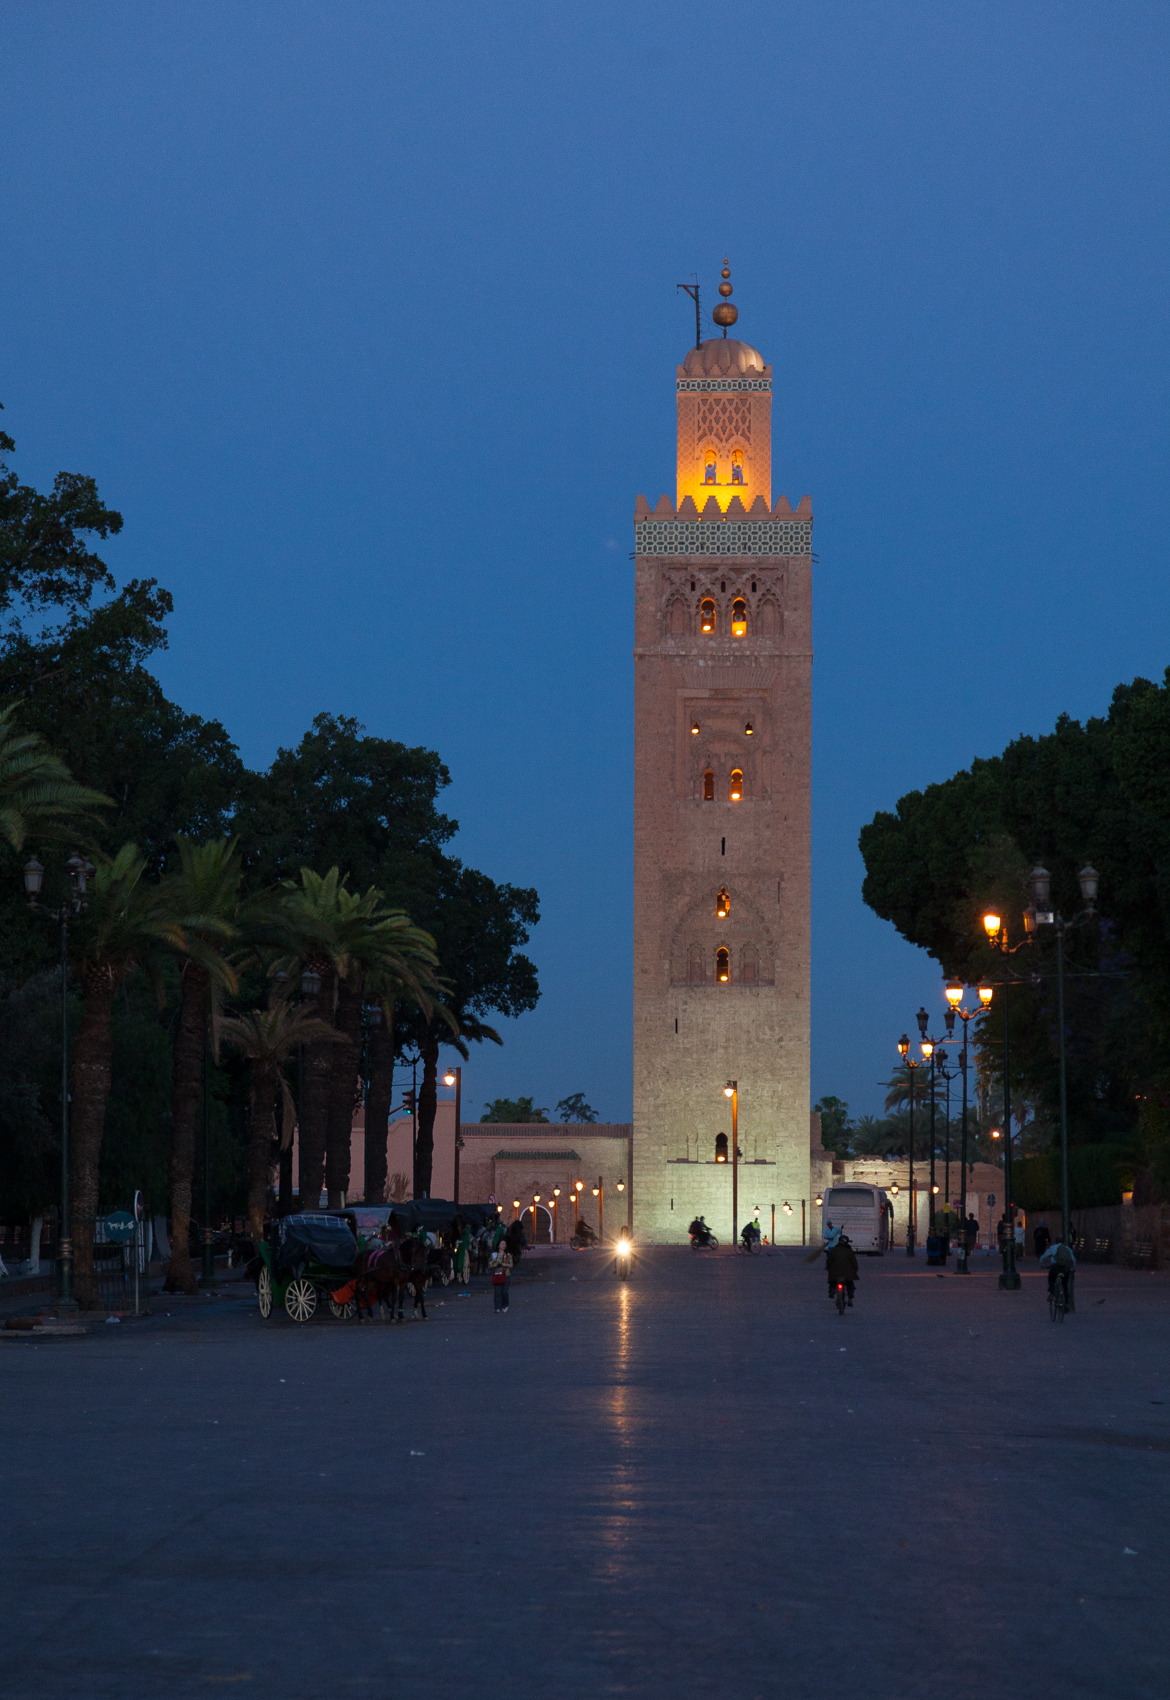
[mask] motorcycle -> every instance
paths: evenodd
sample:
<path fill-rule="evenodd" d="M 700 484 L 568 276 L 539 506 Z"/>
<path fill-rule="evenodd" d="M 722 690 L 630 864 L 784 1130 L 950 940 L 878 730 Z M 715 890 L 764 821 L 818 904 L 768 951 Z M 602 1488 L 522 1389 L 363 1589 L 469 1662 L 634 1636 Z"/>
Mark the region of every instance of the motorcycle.
<path fill-rule="evenodd" d="M 692 1232 L 690 1238 L 692 1249 L 718 1248 L 719 1242 L 717 1236 L 708 1228 L 704 1228 L 701 1232 Z"/>
<path fill-rule="evenodd" d="M 627 1280 L 635 1262 L 628 1236 L 623 1234 L 618 1240 L 614 1262 L 614 1270 L 619 1280 Z"/>

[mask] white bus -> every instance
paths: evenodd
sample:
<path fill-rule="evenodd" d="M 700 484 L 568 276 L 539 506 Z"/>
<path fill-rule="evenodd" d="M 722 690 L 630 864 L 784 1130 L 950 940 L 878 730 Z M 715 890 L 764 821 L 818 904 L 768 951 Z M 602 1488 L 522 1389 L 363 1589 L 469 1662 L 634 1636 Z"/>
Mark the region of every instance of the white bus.
<path fill-rule="evenodd" d="M 822 1219 L 822 1232 L 825 1237 L 831 1227 L 839 1227 L 848 1237 L 855 1251 L 865 1255 L 882 1255 L 889 1245 L 892 1206 L 885 1192 L 876 1185 L 857 1182 L 846 1182 L 833 1185 L 824 1196 Z"/>

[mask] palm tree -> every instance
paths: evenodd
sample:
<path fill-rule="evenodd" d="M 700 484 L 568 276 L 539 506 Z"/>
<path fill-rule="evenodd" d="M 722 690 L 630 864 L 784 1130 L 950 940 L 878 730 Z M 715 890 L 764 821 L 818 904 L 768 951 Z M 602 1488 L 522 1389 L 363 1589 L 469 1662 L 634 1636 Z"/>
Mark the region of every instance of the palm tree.
<path fill-rule="evenodd" d="M 267 1009 L 255 1009 L 238 1016 L 222 1017 L 217 1023 L 217 1033 L 248 1060 L 250 1080 L 250 1132 L 248 1156 L 248 1212 L 251 1235 L 257 1245 L 263 1236 L 275 1134 L 275 1111 L 278 1101 L 283 1105 L 281 1148 L 289 1144 L 298 1114 L 282 1066 L 302 1043 L 334 1043 L 338 1035 L 307 1007 L 290 1003 L 286 998 L 274 997 Z"/>
<path fill-rule="evenodd" d="M 236 990 L 236 974 L 224 952 L 239 936 L 239 891 L 243 867 L 233 839 L 210 840 L 202 844 L 178 835 L 179 865 L 161 882 L 160 900 L 165 912 L 168 943 L 180 959 L 180 1001 L 173 1056 L 172 1137 L 171 1169 L 172 1255 L 165 1290 L 196 1293 L 197 1285 L 190 1261 L 189 1235 L 192 1206 L 196 1125 L 207 1065 L 209 1003 L 212 993 Z"/>
<path fill-rule="evenodd" d="M 413 925 L 403 911 L 384 909 L 382 895 L 374 886 L 361 895 L 349 891 L 336 866 L 323 876 L 302 867 L 299 882 L 286 881 L 282 925 L 292 953 L 281 962 L 282 969 L 316 975 L 318 987 L 315 997 L 317 1018 L 336 1026 L 342 1042 L 334 1047 L 318 1041 L 307 1048 L 300 1130 L 299 1175 L 302 1207 L 317 1198 L 324 1178 L 331 1207 L 338 1207 L 349 1182 L 350 1134 L 357 1092 L 363 976 L 367 972 L 395 980 L 430 1012 L 437 983 L 433 940 Z"/>
<path fill-rule="evenodd" d="M 84 1011 L 75 1040 L 71 1076 L 71 1148 L 70 1175 L 77 1298 L 82 1305 L 96 1306 L 98 1299 L 93 1260 L 93 1227 L 98 1205 L 100 1157 L 111 1076 L 111 1017 L 115 995 L 128 976 L 141 967 L 153 977 L 162 1002 L 161 962 L 165 952 L 167 925 L 159 912 L 157 888 L 145 885 L 146 864 L 136 845 L 126 843 L 112 860 L 102 858 L 95 869 L 85 920 L 76 933 L 81 940 L 79 966 Z"/>
<path fill-rule="evenodd" d="M 0 709 L 0 835 L 17 852 L 31 834 L 41 838 L 66 838 L 76 836 L 79 826 L 93 820 L 95 811 L 110 804 L 110 799 L 75 782 L 63 760 L 35 733 L 20 733 L 15 727 L 16 703 Z"/>

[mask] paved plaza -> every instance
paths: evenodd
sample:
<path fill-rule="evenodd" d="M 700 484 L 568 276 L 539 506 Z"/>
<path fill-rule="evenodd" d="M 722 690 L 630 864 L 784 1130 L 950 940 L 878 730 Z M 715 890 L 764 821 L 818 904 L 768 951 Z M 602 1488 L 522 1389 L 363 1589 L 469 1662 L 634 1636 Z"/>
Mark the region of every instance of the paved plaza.
<path fill-rule="evenodd" d="M 989 1263 L 966 1281 L 895 1253 L 863 1263 L 857 1306 L 842 1319 L 828 1303 L 823 1273 L 795 1251 L 747 1258 L 649 1248 L 626 1286 L 597 1254 L 550 1253 L 526 1266 L 507 1315 L 493 1315 L 489 1290 L 435 1292 L 427 1324 L 263 1323 L 242 1284 L 214 1298 L 157 1302 L 151 1320 L 100 1325 L 89 1338 L 2 1345 L 4 1619 L 0 1687 L 4 1700 L 172 1700 L 220 1691 L 320 1700 L 346 1695 L 669 1696 L 691 1693 L 969 1700 L 996 1692 L 1162 1700 L 1170 1688 L 1168 1499 L 1170 1476 L 1170 1277 L 1083 1267 L 1076 1316 L 1060 1327 L 1048 1322 L 1042 1278 L 1027 1264 L 1022 1293 L 999 1294 Z"/>

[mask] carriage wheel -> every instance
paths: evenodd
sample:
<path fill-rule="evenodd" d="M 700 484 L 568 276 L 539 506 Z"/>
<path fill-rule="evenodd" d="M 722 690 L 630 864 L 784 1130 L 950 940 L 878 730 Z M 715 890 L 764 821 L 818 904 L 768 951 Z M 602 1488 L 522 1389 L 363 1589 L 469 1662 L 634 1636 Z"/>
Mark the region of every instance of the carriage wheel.
<path fill-rule="evenodd" d="M 440 1277 L 442 1286 L 446 1287 L 452 1282 L 453 1274 L 445 1268 L 442 1269 Z"/>
<path fill-rule="evenodd" d="M 273 1293 L 271 1275 L 266 1265 L 260 1271 L 257 1286 L 257 1297 L 259 1309 L 262 1317 L 267 1318 L 271 1315 L 273 1304 Z"/>
<path fill-rule="evenodd" d="M 314 1314 L 317 1304 L 317 1294 L 312 1282 L 304 1277 L 299 1277 L 290 1282 L 285 1295 L 285 1308 L 292 1321 L 299 1323 L 306 1322 Z"/>
<path fill-rule="evenodd" d="M 334 1298 L 330 1297 L 328 1302 L 330 1311 L 335 1318 L 346 1320 L 352 1319 L 357 1313 L 358 1306 L 355 1298 L 343 1304 L 337 1302 Z"/>

